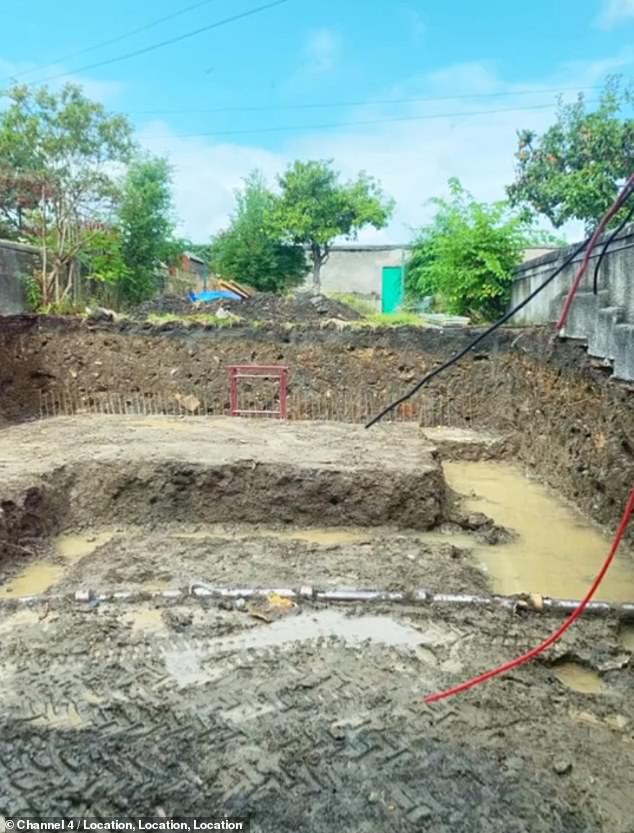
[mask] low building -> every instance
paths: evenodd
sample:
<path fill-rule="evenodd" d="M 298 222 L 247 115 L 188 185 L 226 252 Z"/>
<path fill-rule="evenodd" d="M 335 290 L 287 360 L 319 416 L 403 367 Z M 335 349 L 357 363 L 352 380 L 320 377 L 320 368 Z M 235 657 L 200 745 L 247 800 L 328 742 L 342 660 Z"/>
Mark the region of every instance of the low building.
<path fill-rule="evenodd" d="M 402 305 L 405 294 L 405 272 L 411 248 L 408 244 L 376 245 L 353 244 L 334 245 L 321 271 L 322 291 L 327 294 L 338 293 L 355 295 L 373 304 L 378 311 L 393 312 Z M 551 252 L 558 247 L 530 247 L 524 254 L 523 262 Z M 306 283 L 307 288 L 311 287 L 312 278 L 309 274 Z"/>
<path fill-rule="evenodd" d="M 374 304 L 379 311 L 391 312 L 398 308 L 404 299 L 404 269 L 410 247 L 406 245 L 372 245 L 350 244 L 333 246 L 321 272 L 322 291 L 327 294 L 338 293 L 353 294 Z M 310 287 L 313 278 L 309 275 L 306 284 Z"/>

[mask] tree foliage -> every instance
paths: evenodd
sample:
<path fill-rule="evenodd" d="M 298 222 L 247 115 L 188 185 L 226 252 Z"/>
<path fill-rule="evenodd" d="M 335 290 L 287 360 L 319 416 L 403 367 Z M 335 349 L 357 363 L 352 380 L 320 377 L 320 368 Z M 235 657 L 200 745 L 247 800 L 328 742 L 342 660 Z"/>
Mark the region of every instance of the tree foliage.
<path fill-rule="evenodd" d="M 216 274 L 226 278 L 244 282 L 262 291 L 280 292 L 302 282 L 307 271 L 304 249 L 300 246 L 283 242 L 275 230 L 272 220 L 276 199 L 267 187 L 260 172 L 253 172 L 245 181 L 244 190 L 236 192 L 236 205 L 229 227 L 217 235 L 211 246 L 211 265 Z"/>
<path fill-rule="evenodd" d="M 475 319 L 491 320 L 502 313 L 508 303 L 514 268 L 521 262 L 523 251 L 527 246 L 554 241 L 549 236 L 534 229 L 532 221 L 526 212 L 513 212 L 505 200 L 489 204 L 476 202 L 456 178 L 449 181 L 451 195 L 448 200 L 438 198 L 431 201 L 437 209 L 432 224 L 423 228 L 415 241 L 406 272 L 406 286 L 408 294 L 413 297 L 436 296 L 442 307 L 451 314 L 468 315 Z"/>
<path fill-rule="evenodd" d="M 181 250 L 173 236 L 174 226 L 172 216 L 171 178 L 168 163 L 163 159 L 146 156 L 136 159 L 129 165 L 123 185 L 117 215 L 121 239 L 121 255 L 125 268 L 119 282 L 120 301 L 128 304 L 138 302 L 153 295 L 158 285 L 160 269 L 163 264 L 175 261 Z"/>
<path fill-rule="evenodd" d="M 338 237 L 355 238 L 359 230 L 368 225 L 378 229 L 385 227 L 393 211 L 393 202 L 384 196 L 378 184 L 363 172 L 355 181 L 341 182 L 330 161 L 296 161 L 279 179 L 281 194 L 276 201 L 273 214 L 274 224 L 281 236 L 293 244 L 308 247 L 312 262 L 314 291 L 319 292 L 321 288 L 320 275 L 322 266 L 328 256 L 333 240 Z"/>
<path fill-rule="evenodd" d="M 529 130 L 518 131 L 518 140 L 516 180 L 507 190 L 513 205 L 527 205 L 537 212 L 544 215 L 557 227 L 572 219 L 582 220 L 589 229 L 597 223 L 613 202 L 623 180 L 634 171 L 634 119 L 623 115 L 624 110 L 631 110 L 632 96 L 630 91 L 621 89 L 618 78 L 613 78 L 606 85 L 595 110 L 588 109 L 584 96 L 580 94 L 574 104 L 560 106 L 556 122 L 541 137 Z"/>
<path fill-rule="evenodd" d="M 45 88 L 33 89 L 26 86 L 15 86 L 4 93 L 9 105 L 0 113 L 0 211 L 2 234 L 40 244 L 46 255 L 41 281 L 43 302 L 60 301 L 70 292 L 74 262 L 91 244 L 97 224 L 110 222 L 116 200 L 116 184 L 113 165 L 128 162 L 133 152 L 132 129 L 125 117 L 107 113 L 102 105 L 86 98 L 79 87 L 69 84 L 56 94 Z"/>

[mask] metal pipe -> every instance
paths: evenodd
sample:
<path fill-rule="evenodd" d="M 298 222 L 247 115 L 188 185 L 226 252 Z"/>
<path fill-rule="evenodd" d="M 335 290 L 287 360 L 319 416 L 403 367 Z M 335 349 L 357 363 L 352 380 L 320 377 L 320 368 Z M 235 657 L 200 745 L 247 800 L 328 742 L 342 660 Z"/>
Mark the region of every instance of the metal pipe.
<path fill-rule="evenodd" d="M 496 607 L 508 610 L 522 609 L 527 612 L 569 614 L 579 605 L 576 600 L 544 598 L 542 606 L 538 609 L 522 596 L 486 596 L 452 593 L 434 593 L 424 588 L 415 588 L 409 591 L 389 591 L 377 589 L 318 589 L 306 584 L 298 588 L 268 588 L 215 586 L 198 581 L 191 583 L 187 591 L 178 589 L 158 590 L 123 590 L 107 592 L 96 592 L 84 589 L 64 594 L 44 594 L 0 599 L 0 610 L 13 610 L 19 607 L 42 604 L 80 604 L 125 602 L 132 603 L 150 599 L 183 600 L 189 597 L 228 599 L 246 599 L 265 598 L 273 594 L 284 598 L 325 603 L 386 603 L 399 605 L 492 608 Z M 634 602 L 615 604 L 601 601 L 588 603 L 586 614 L 597 616 L 614 615 L 623 620 L 634 620 Z"/>

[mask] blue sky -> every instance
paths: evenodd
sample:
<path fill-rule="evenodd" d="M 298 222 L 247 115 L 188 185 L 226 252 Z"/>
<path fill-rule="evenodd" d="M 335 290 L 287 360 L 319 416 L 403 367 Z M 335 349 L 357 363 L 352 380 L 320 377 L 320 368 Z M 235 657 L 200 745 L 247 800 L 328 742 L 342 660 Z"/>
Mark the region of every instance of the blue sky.
<path fill-rule="evenodd" d="M 0 33 L 0 85 L 13 76 L 26 83 L 49 79 L 52 87 L 73 79 L 112 109 L 128 113 L 137 127 L 139 139 L 148 149 L 168 156 L 173 165 L 176 208 L 182 231 L 201 241 L 226 223 L 235 188 L 252 168 L 259 167 L 271 180 L 294 158 L 333 158 L 345 176 L 364 169 L 378 177 L 399 206 L 389 229 L 367 233 L 366 240 L 399 242 L 411 236 L 411 229 L 430 217 L 429 197 L 446 193 L 446 179 L 457 174 L 478 199 L 500 198 L 512 177 L 516 127 L 545 128 L 552 119 L 557 90 L 584 89 L 591 100 L 608 72 L 634 78 L 634 0 L 533 0 L 528 4 L 497 0 L 391 0 L 293 0 L 160 49 L 93 69 L 83 68 L 263 5 L 268 0 L 198 0 L 198 8 L 99 49 L 88 48 L 193 5 L 197 0 L 115 0 L 87 7 L 85 0 L 24 0 L 18 15 L 8 3 Z"/>

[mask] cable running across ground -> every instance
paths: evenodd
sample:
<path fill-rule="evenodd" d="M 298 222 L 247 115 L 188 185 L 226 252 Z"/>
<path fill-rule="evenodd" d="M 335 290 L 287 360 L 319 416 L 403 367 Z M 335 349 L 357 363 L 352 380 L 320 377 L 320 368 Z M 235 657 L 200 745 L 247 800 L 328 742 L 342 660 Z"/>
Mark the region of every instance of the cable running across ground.
<path fill-rule="evenodd" d="M 449 689 L 424 697 L 424 702 L 430 704 L 456 695 L 520 666 L 532 660 L 556 643 L 582 614 L 596 592 L 614 559 L 624 535 L 634 508 L 634 487 L 633 487 L 609 552 L 599 572 L 595 578 L 587 594 L 577 607 L 557 630 L 538 645 L 526 653 L 497 667 Z"/>
<path fill-rule="evenodd" d="M 519 303 L 510 309 L 499 319 L 476 336 L 463 348 L 438 367 L 429 372 L 405 394 L 388 405 L 365 424 L 366 429 L 370 428 L 383 418 L 417 393 L 420 389 L 434 378 L 458 362 L 475 347 L 502 326 L 526 306 L 549 285 L 553 282 L 558 275 L 583 251 L 588 247 L 584 260 L 570 290 L 566 303 L 568 311 L 587 265 L 591 253 L 600 235 L 595 231 L 572 251 L 552 274 L 538 287 Z M 628 180 L 614 203 L 597 228 L 604 228 L 607 223 L 634 193 L 634 174 Z M 562 311 L 560 322 L 565 319 Z"/>

